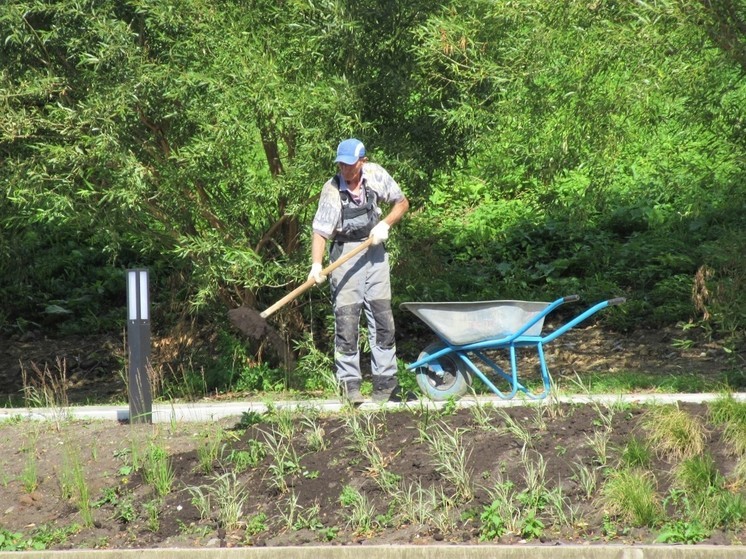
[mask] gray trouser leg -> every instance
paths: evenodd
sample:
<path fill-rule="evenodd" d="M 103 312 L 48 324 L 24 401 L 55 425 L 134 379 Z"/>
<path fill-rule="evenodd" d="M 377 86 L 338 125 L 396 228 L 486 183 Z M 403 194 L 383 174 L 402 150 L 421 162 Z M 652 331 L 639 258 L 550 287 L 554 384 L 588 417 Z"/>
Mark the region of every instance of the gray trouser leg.
<path fill-rule="evenodd" d="M 372 350 L 372 371 L 374 375 L 390 376 L 396 373 L 394 323 L 390 303 L 391 296 L 388 257 L 382 245 L 368 247 L 369 248 L 332 272 L 331 283 L 335 317 L 335 361 L 337 368 L 337 378 L 342 381 L 361 378 L 359 347 L 359 323 L 361 310 L 365 311 L 370 337 L 370 343 Z M 346 243 L 342 254 L 356 247 L 356 243 Z"/>
<path fill-rule="evenodd" d="M 391 312 L 390 297 L 385 299 L 374 299 L 367 301 L 364 306 L 368 325 L 371 354 L 371 371 L 374 376 L 393 376 L 397 371 L 393 313 Z M 386 273 L 386 286 L 390 294 L 388 273 Z M 369 290 L 375 292 L 375 289 Z"/>

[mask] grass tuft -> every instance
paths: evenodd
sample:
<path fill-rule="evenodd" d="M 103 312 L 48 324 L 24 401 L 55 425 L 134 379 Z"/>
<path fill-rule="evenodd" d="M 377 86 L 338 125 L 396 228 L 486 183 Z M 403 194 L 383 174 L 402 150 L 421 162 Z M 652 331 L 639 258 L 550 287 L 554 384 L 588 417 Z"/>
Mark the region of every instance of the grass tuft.
<path fill-rule="evenodd" d="M 602 501 L 609 512 L 622 520 L 636 527 L 653 526 L 660 520 L 663 512 L 659 497 L 657 494 L 653 475 L 649 472 L 638 469 L 623 469 L 610 473 L 602 488 Z"/>
<path fill-rule="evenodd" d="M 642 421 L 647 432 L 651 446 L 658 455 L 668 459 L 679 460 L 684 459 L 701 454 L 704 450 L 707 437 L 707 433 L 702 421 L 674 405 L 653 406 Z"/>

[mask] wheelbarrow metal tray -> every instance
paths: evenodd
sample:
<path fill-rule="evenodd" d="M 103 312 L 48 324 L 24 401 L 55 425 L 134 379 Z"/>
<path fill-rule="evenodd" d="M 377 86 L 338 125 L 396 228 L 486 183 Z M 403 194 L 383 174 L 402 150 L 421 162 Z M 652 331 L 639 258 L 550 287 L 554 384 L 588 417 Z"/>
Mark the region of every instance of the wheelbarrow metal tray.
<path fill-rule="evenodd" d="M 432 329 L 438 336 L 451 345 L 460 346 L 491 340 L 498 340 L 514 335 L 538 315 L 542 313 L 551 303 L 542 302 L 507 300 L 497 300 L 493 301 L 463 302 L 404 302 L 400 305 L 413 313 Z M 529 329 L 522 333 L 523 336 L 540 336 L 543 325 L 544 318 L 542 315 Z"/>

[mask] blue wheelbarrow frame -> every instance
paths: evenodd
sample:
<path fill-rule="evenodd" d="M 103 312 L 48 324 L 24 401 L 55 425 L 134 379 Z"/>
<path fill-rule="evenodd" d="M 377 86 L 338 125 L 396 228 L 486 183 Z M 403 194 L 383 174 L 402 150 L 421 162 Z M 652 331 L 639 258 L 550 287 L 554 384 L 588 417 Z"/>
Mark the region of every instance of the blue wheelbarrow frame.
<path fill-rule="evenodd" d="M 626 302 L 624 298 L 614 298 L 596 304 L 550 333 L 541 335 L 544 318 L 563 304 L 578 301 L 580 296 L 572 295 L 558 299 L 551 303 L 518 301 L 489 301 L 474 303 L 402 303 L 401 307 L 411 311 L 430 327 L 442 342 L 428 346 L 420 355 L 418 360 L 406 366 L 408 370 L 415 371 L 419 387 L 434 401 L 463 396 L 471 382 L 471 375 L 476 375 L 490 390 L 503 399 L 512 399 L 519 391 L 531 399 L 539 400 L 547 396 L 551 388 L 551 381 L 545 358 L 543 347 L 604 308 Z M 543 388 L 542 392 L 532 392 L 519 379 L 516 348 L 535 347 L 538 354 Z M 510 372 L 504 370 L 483 352 L 491 350 L 509 350 Z M 509 385 L 509 391 L 502 391 L 476 365 L 470 356 L 488 366 L 495 374 Z M 461 310 L 478 313 L 468 322 L 463 322 Z"/>

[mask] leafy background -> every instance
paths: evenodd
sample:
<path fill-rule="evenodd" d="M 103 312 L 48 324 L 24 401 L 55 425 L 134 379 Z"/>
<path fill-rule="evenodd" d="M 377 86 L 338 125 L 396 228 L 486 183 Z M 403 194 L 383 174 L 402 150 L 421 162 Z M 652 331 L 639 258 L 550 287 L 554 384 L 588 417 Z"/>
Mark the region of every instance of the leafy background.
<path fill-rule="evenodd" d="M 6 193 L 0 200 L 0 330 L 4 337 L 121 334 L 124 314 L 124 269 L 148 266 L 153 283 L 153 333 L 176 349 L 167 360 L 203 375 L 203 389 L 288 387 L 287 365 L 230 330 L 224 313 L 239 304 L 264 309 L 305 278 L 309 257 L 309 226 L 322 183 L 333 173 L 332 152 L 340 138 L 356 135 L 404 187 L 413 208 L 391 237 L 395 306 L 405 300 L 551 299 L 576 292 L 589 302 L 624 295 L 629 302 L 599 317 L 607 327 L 624 331 L 687 324 L 739 348 L 746 319 L 744 244 L 746 185 L 746 5 L 743 0 L 578 1 L 350 1 L 62 0 L 8 0 L 0 13 L 0 181 Z M 319 288 L 282 310 L 272 320 L 297 358 L 293 388 L 312 389 L 324 384 L 318 371 L 330 366 L 330 309 L 327 291 Z M 417 327 L 398 314 L 399 338 L 404 341 Z"/>

